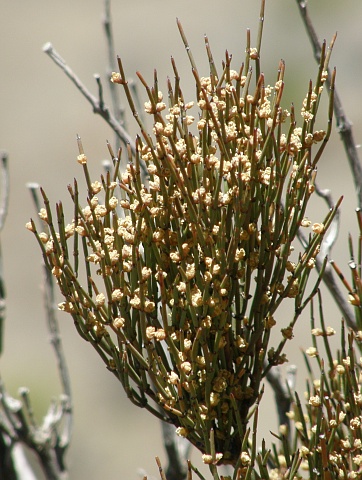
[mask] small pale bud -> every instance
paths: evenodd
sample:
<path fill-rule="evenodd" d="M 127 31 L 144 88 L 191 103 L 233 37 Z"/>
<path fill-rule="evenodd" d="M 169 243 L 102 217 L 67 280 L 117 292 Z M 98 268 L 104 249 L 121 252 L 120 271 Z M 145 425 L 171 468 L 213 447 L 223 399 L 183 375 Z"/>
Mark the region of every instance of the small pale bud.
<path fill-rule="evenodd" d="M 311 396 L 309 400 L 309 404 L 315 407 L 319 407 L 321 404 L 321 400 L 319 396 L 317 395 L 315 396 Z"/>
<path fill-rule="evenodd" d="M 34 234 L 35 230 L 33 226 L 32 222 L 27 222 L 25 225 L 26 229 L 27 229 L 32 232 L 33 232 Z"/>
<path fill-rule="evenodd" d="M 121 77 L 120 73 L 116 72 L 112 72 L 111 77 L 111 79 L 110 79 L 112 83 L 121 84 L 123 84 L 124 83 Z"/>
<path fill-rule="evenodd" d="M 125 323 L 125 319 L 121 317 L 116 317 L 113 322 L 113 326 L 117 329 L 122 329 Z"/>
<path fill-rule="evenodd" d="M 316 357 L 318 354 L 317 349 L 315 347 L 311 347 L 306 350 L 306 354 L 311 357 Z"/>
<path fill-rule="evenodd" d="M 188 433 L 188 430 L 186 428 L 182 427 L 178 427 L 176 430 L 176 434 L 181 437 L 187 437 Z"/>
<path fill-rule="evenodd" d="M 95 302 L 96 306 L 100 307 L 104 305 L 105 303 L 105 295 L 102 293 L 101 293 L 97 295 L 96 298 Z"/>
<path fill-rule="evenodd" d="M 312 231 L 316 234 L 320 234 L 324 232 L 324 224 L 322 223 L 314 223 L 311 228 L 312 228 Z"/>
<path fill-rule="evenodd" d="M 78 163 L 82 164 L 83 165 L 87 164 L 87 158 L 85 154 L 81 154 L 77 156 L 77 159 Z"/>

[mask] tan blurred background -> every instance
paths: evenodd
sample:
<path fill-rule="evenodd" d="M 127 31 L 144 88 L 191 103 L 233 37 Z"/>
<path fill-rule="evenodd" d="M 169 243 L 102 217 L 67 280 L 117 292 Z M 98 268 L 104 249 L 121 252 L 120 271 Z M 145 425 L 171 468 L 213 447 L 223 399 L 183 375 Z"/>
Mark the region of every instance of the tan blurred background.
<path fill-rule="evenodd" d="M 52 0 L 0 1 L 0 53 L 1 75 L 0 102 L 0 148 L 7 150 L 10 156 L 11 194 L 9 215 L 2 240 L 8 304 L 4 355 L 1 359 L 1 374 L 10 393 L 16 397 L 18 387 L 25 385 L 30 388 L 35 410 L 40 419 L 50 400 L 60 392 L 57 372 L 44 320 L 41 286 L 41 258 L 33 237 L 25 230 L 24 225 L 34 212 L 25 184 L 30 181 L 39 182 L 47 191 L 52 202 L 69 198 L 66 186 L 82 173 L 76 161 L 77 149 L 75 137 L 80 134 L 94 174 L 98 176 L 100 160 L 107 158 L 106 138 L 113 142 L 114 137 L 102 119 L 93 115 L 90 107 L 71 83 L 41 50 L 42 45 L 49 41 L 91 90 L 97 93 L 93 73 L 104 74 L 107 64 L 105 40 L 101 23 L 103 1 Z M 152 82 L 153 68 L 157 68 L 161 89 L 165 90 L 165 78 L 173 76 L 169 60 L 173 54 L 178 66 L 186 99 L 191 101 L 194 91 L 188 60 L 174 20 L 180 17 L 201 73 L 208 75 L 203 36 L 208 35 L 218 67 L 226 49 L 233 54 L 234 66 L 239 65 L 244 58 L 246 28 L 250 27 L 254 44 L 258 26 L 259 0 L 184 0 L 180 1 L 150 0 L 112 1 L 113 23 L 116 51 L 122 57 L 128 77 L 135 77 L 135 70 L 141 70 L 147 80 Z M 70 479 L 137 479 L 137 469 L 144 468 L 151 478 L 158 477 L 154 456 L 164 457 L 159 423 L 145 412 L 131 405 L 115 379 L 107 372 L 90 347 L 77 337 L 70 318 L 60 313 L 59 317 L 72 380 L 75 411 L 74 435 L 68 457 Z M 362 2 L 358 0 L 309 0 L 310 10 L 320 37 L 329 40 L 337 30 L 338 38 L 332 60 L 337 69 L 337 85 L 349 118 L 353 121 L 356 143 L 362 143 L 362 96 L 361 89 L 362 67 Z M 315 79 L 317 68 L 294 0 L 267 0 L 262 62 L 267 82 L 273 84 L 279 59 L 286 60 L 286 89 L 284 99 L 286 109 L 292 100 L 299 109 L 310 78 Z M 320 165 L 318 177 L 321 186 L 331 188 L 335 198 L 343 194 L 341 235 L 333 255 L 347 271 L 347 233 L 356 231 L 354 218 L 355 198 L 351 177 L 336 131 Z M 294 362 L 301 363 L 300 346 L 309 346 L 308 319 L 306 315 L 288 352 Z M 261 433 L 270 439 L 269 431 L 277 428 L 269 393 L 262 407 Z M 326 296 L 328 323 L 337 329 L 340 316 Z M 315 201 L 315 208 L 308 213 L 312 221 L 321 221 L 326 210 L 322 203 Z M 303 378 L 300 373 L 297 386 L 303 390 Z M 197 460 L 200 455 L 195 451 L 192 459 Z"/>

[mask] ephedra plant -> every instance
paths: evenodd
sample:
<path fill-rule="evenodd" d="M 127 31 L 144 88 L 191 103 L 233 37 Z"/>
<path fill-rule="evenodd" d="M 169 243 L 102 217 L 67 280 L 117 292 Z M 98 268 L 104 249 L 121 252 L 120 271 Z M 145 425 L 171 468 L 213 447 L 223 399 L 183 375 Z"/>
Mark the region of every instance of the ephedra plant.
<path fill-rule="evenodd" d="M 217 69 L 207 39 L 206 48 L 210 68 L 206 77 L 199 73 L 182 27 L 177 23 L 188 54 L 197 92 L 195 100 L 184 98 L 176 64 L 173 59 L 174 85 L 168 79 L 166 94 L 161 93 L 156 72 L 152 87 L 137 73 L 148 97 L 143 107 L 152 125 L 149 129 L 137 110 L 122 63 L 118 57 L 119 71 L 113 73 L 110 80 L 125 92 L 129 107 L 140 128 L 134 148 L 129 144 L 115 154 L 108 143 L 113 168 L 92 180 L 88 168 L 89 159 L 78 136 L 79 159 L 86 181 L 87 193 L 79 192 L 77 182 L 68 187 L 74 206 L 73 218 L 65 219 L 61 201 L 52 209 L 43 189 L 44 208 L 39 213 L 45 227 L 40 231 L 33 220 L 27 226 L 36 236 L 47 268 L 53 275 L 64 299 L 58 308 L 71 315 L 78 334 L 92 345 L 108 369 L 121 383 L 131 402 L 176 427 L 176 433 L 189 441 L 200 451 L 214 478 L 219 478 L 217 466 L 230 464 L 237 479 L 299 478 L 303 464 L 312 479 L 316 471 L 324 473 L 322 478 L 339 478 L 341 469 L 330 453 L 335 448 L 334 439 L 343 435 L 342 407 L 332 402 L 332 385 L 323 379 L 311 385 L 307 418 L 303 412 L 299 397 L 295 397 L 295 410 L 288 413 L 296 422 L 295 434 L 287 424 L 279 437 L 282 455 L 262 444 L 259 451 L 256 439 L 259 406 L 262 401 L 264 379 L 278 366 L 287 362 L 283 347 L 292 337 L 297 320 L 318 290 L 326 264 L 322 258 L 315 276 L 317 256 L 324 236 L 335 215 L 340 200 L 318 224 L 308 221 L 308 203 L 315 190 L 317 166 L 331 132 L 335 72 L 328 78 L 328 64 L 332 47 L 323 46 L 316 81 L 310 83 L 300 109 L 283 109 L 284 63 L 280 61 L 275 78 L 268 82 L 260 71 L 261 29 L 254 49 L 248 33 L 245 62 L 234 66 L 229 52 Z M 330 97 L 325 131 L 316 129 L 316 117 L 322 94 Z M 288 324 L 282 327 L 278 315 L 282 304 L 288 304 L 291 315 Z M 300 228 L 308 232 L 301 248 L 293 250 Z M 359 392 L 355 370 L 346 381 Z M 317 332 L 326 339 L 332 332 L 324 326 Z M 327 422 L 322 421 L 324 407 L 328 411 Z M 339 461 L 351 463 L 351 459 L 341 457 Z M 331 369 L 337 368 L 331 357 Z"/>

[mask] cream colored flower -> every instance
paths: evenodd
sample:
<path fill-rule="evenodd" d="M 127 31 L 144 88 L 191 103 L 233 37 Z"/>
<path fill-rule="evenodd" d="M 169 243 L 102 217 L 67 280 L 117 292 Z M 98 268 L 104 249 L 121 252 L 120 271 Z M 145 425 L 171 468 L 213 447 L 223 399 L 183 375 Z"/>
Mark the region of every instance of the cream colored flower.
<path fill-rule="evenodd" d="M 350 449 L 351 447 L 351 445 L 349 439 L 341 439 L 341 444 L 344 449 Z"/>
<path fill-rule="evenodd" d="M 78 163 L 82 164 L 83 165 L 87 164 L 87 158 L 85 154 L 81 154 L 77 156 L 77 159 Z"/>
<path fill-rule="evenodd" d="M 361 417 L 354 417 L 350 422 L 350 426 L 351 430 L 357 430 L 361 425 Z"/>
<path fill-rule="evenodd" d="M 336 334 L 336 332 L 332 327 L 328 326 L 326 329 L 326 333 L 325 331 L 326 336 L 332 336 Z"/>
<path fill-rule="evenodd" d="M 216 392 L 211 392 L 210 397 L 210 405 L 213 407 L 217 406 L 220 400 L 220 394 Z"/>
<path fill-rule="evenodd" d="M 250 48 L 249 53 L 250 58 L 254 59 L 258 59 L 259 57 L 259 56 L 257 48 Z"/>
<path fill-rule="evenodd" d="M 288 426 L 285 424 L 281 424 L 279 427 L 279 433 L 284 436 L 286 436 L 288 433 Z"/>
<path fill-rule="evenodd" d="M 121 84 L 125 83 L 122 80 L 120 73 L 116 72 L 112 72 L 110 81 L 113 83 Z"/>
<path fill-rule="evenodd" d="M 152 272 L 151 268 L 147 267 L 143 267 L 141 272 L 142 280 L 143 281 L 147 280 L 150 276 L 151 276 Z"/>
<path fill-rule="evenodd" d="M 65 235 L 67 239 L 71 237 L 74 233 L 75 229 L 75 226 L 74 222 L 65 226 Z"/>
<path fill-rule="evenodd" d="M 340 364 L 336 366 L 336 370 L 338 374 L 343 375 L 345 372 L 345 367 L 342 365 Z"/>
<path fill-rule="evenodd" d="M 196 264 L 188 264 L 186 268 L 186 277 L 189 281 L 190 280 L 193 278 L 194 278 L 196 272 L 195 265 Z"/>
<path fill-rule="evenodd" d="M 322 223 L 314 223 L 311 228 L 314 233 L 316 234 L 320 234 L 324 232 L 324 224 Z"/>
<path fill-rule="evenodd" d="M 306 217 L 304 217 L 301 222 L 301 226 L 304 227 L 309 227 L 311 225 L 311 221 Z"/>
<path fill-rule="evenodd" d="M 188 433 L 189 433 L 187 429 L 183 427 L 179 427 L 177 428 L 176 429 L 176 434 L 181 437 L 187 437 Z"/>
<path fill-rule="evenodd" d="M 25 224 L 25 228 L 34 233 L 35 231 L 34 227 L 33 226 L 32 222 L 28 222 Z"/>
<path fill-rule="evenodd" d="M 153 301 L 145 300 L 144 309 L 144 310 L 146 313 L 150 313 L 154 311 L 155 309 L 155 303 Z M 160 338 L 161 336 L 161 332 L 159 336 Z M 158 339 L 160 339 L 159 337 Z"/>
<path fill-rule="evenodd" d="M 97 205 L 94 210 L 96 217 L 102 217 L 106 216 L 107 212 L 107 209 L 105 205 Z"/>
<path fill-rule="evenodd" d="M 47 222 L 48 221 L 48 217 L 47 212 L 45 208 L 41 208 L 39 214 L 38 214 L 41 219 Z"/>
<path fill-rule="evenodd" d="M 118 201 L 117 197 L 113 196 L 109 199 L 109 205 L 110 209 L 114 210 L 118 205 Z"/>
<path fill-rule="evenodd" d="M 205 358 L 204 356 L 197 356 L 196 358 L 196 362 L 199 367 L 205 367 L 206 363 Z"/>
<path fill-rule="evenodd" d="M 155 333 L 154 332 L 154 337 L 157 341 L 161 341 L 165 339 L 166 337 L 166 331 L 165 333 L 164 329 L 157 329 Z"/>
<path fill-rule="evenodd" d="M 203 454 L 202 456 L 202 460 L 204 464 L 211 464 L 213 463 L 213 459 L 212 455 Z"/>
<path fill-rule="evenodd" d="M 171 384 L 176 385 L 177 385 L 179 381 L 179 376 L 175 373 L 177 372 L 171 371 L 168 375 L 168 380 Z"/>
<path fill-rule="evenodd" d="M 114 251 L 109 252 L 110 262 L 111 260 L 111 265 L 116 265 L 118 263 L 120 255 L 119 254 L 116 250 L 112 250 Z"/>
<path fill-rule="evenodd" d="M 96 306 L 100 307 L 104 305 L 106 299 L 104 294 L 102 293 L 101 293 L 97 295 L 95 301 Z"/>
<path fill-rule="evenodd" d="M 213 459 L 212 455 L 204 454 L 202 456 L 202 460 L 204 464 L 216 464 L 222 459 L 223 455 L 222 453 L 216 453 L 214 458 Z"/>
<path fill-rule="evenodd" d="M 307 458 L 308 455 L 310 455 L 310 451 L 307 447 L 303 446 L 301 446 L 299 452 L 300 450 L 300 456 L 303 458 Z"/>
<path fill-rule="evenodd" d="M 184 282 L 180 282 L 176 287 L 179 292 L 185 293 L 186 291 L 186 283 Z"/>
<path fill-rule="evenodd" d="M 119 329 L 123 328 L 125 323 L 125 319 L 121 317 L 116 317 L 113 322 L 113 326 L 117 329 Z"/>
<path fill-rule="evenodd" d="M 41 232 L 39 235 L 39 239 L 40 239 L 43 244 L 44 242 L 44 244 L 48 242 L 49 238 L 48 234 L 44 233 L 46 232 Z"/>
<path fill-rule="evenodd" d="M 102 189 L 103 188 L 101 183 L 98 181 L 94 181 L 96 182 L 91 183 L 91 188 L 93 193 L 95 194 L 99 193 Z"/>
<path fill-rule="evenodd" d="M 285 467 L 287 466 L 286 459 L 284 455 L 280 454 L 279 456 L 278 454 L 278 460 L 281 467 Z"/>
<path fill-rule="evenodd" d="M 156 329 L 154 328 L 156 327 L 150 326 L 146 328 L 146 336 L 148 340 L 149 338 L 149 340 L 153 338 L 155 334 Z"/>
<path fill-rule="evenodd" d="M 182 365 L 180 365 L 181 369 L 184 373 L 189 374 L 191 372 L 192 368 L 191 363 L 187 361 L 184 362 L 180 364 Z"/>
<path fill-rule="evenodd" d="M 317 395 L 315 396 L 311 396 L 309 399 L 309 404 L 313 406 L 314 407 L 319 407 L 321 404 L 321 400 L 319 396 Z"/>
<path fill-rule="evenodd" d="M 61 312 L 62 311 L 70 313 L 73 311 L 74 311 L 74 307 L 72 303 L 70 302 L 62 302 L 58 304 L 58 308 Z"/>
<path fill-rule="evenodd" d="M 240 459 L 243 466 L 252 464 L 251 463 L 251 460 L 250 455 L 246 452 L 242 452 L 240 456 Z"/>
<path fill-rule="evenodd" d="M 116 289 L 112 292 L 111 299 L 112 297 L 112 301 L 120 301 L 123 297 L 123 293 L 120 289 Z"/>
<path fill-rule="evenodd" d="M 344 366 L 349 367 L 350 365 L 350 357 L 348 356 L 344 359 L 342 359 L 342 362 Z"/>
<path fill-rule="evenodd" d="M 192 292 L 191 299 L 192 304 L 194 307 L 198 307 L 203 305 L 203 300 L 201 292 L 197 287 L 195 287 Z"/>
<path fill-rule="evenodd" d="M 52 270 L 52 274 L 56 277 L 60 277 L 61 276 L 63 272 L 61 268 L 58 266 L 54 266 Z"/>

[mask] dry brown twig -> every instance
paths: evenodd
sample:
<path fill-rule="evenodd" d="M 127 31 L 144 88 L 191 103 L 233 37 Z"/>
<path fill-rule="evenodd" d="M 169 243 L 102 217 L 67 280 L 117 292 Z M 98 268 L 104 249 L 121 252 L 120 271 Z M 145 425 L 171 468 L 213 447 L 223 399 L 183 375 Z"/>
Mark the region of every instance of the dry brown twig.
<path fill-rule="evenodd" d="M 70 442 L 72 427 L 72 410 L 70 381 L 55 312 L 54 283 L 50 274 L 44 269 L 45 274 L 44 289 L 44 300 L 50 339 L 56 356 L 63 392 L 58 402 L 52 401 L 42 422 L 38 423 L 34 416 L 28 388 L 19 388 L 20 399 L 13 399 L 6 391 L 4 385 L 0 378 L 0 407 L 1 411 L 0 426 L 0 457 L 6 459 L 6 464 L 2 463 L 0 470 L 10 480 L 22 478 L 35 479 L 32 468 L 29 464 L 23 450 L 24 444 L 36 454 L 47 480 L 61 480 L 67 478 L 67 470 L 64 457 Z M 38 189 L 38 185 L 30 184 L 29 187 L 37 204 L 36 190 Z M 1 274 L 1 299 L 5 306 L 5 299 L 3 281 Z M 0 211 L 6 211 L 7 196 L 3 194 L 3 203 Z"/>
<path fill-rule="evenodd" d="M 335 89 L 334 96 L 334 112 L 339 133 L 344 146 L 347 157 L 354 182 L 357 199 L 358 207 L 362 208 L 362 168 L 357 149 L 353 134 L 352 125 L 346 115 L 338 92 Z M 296 0 L 308 36 L 311 43 L 315 60 L 318 63 L 320 59 L 321 49 L 320 43 L 316 32 L 308 12 L 306 0 Z M 327 79 L 327 84 L 329 87 L 329 83 Z"/>
<path fill-rule="evenodd" d="M 334 89 L 334 113 L 338 130 L 345 149 L 346 154 L 354 182 L 358 207 L 360 208 L 362 204 L 362 169 L 356 145 L 354 139 L 351 122 L 347 118 L 339 95 L 335 87 Z M 333 273 L 333 270 L 329 264 L 325 271 L 323 280 L 336 304 L 347 324 L 351 329 L 356 329 L 356 324 L 353 311 L 344 293 L 339 286 Z M 317 63 L 320 61 L 321 49 L 321 45 L 311 19 L 308 12 L 306 0 L 296 0 L 309 39 L 311 43 L 314 56 Z M 322 244 L 323 254 L 321 257 L 330 256 L 332 248 L 336 241 L 339 233 L 339 212 L 337 212 L 333 225 Z M 330 191 L 326 189 L 321 189 L 317 187 L 316 190 L 317 194 L 326 201 L 330 209 L 334 203 Z M 306 240 L 299 231 L 299 238 L 302 244 L 306 244 Z M 317 259 L 317 268 L 321 268 L 321 262 Z M 330 87 L 328 78 L 326 84 Z"/>

